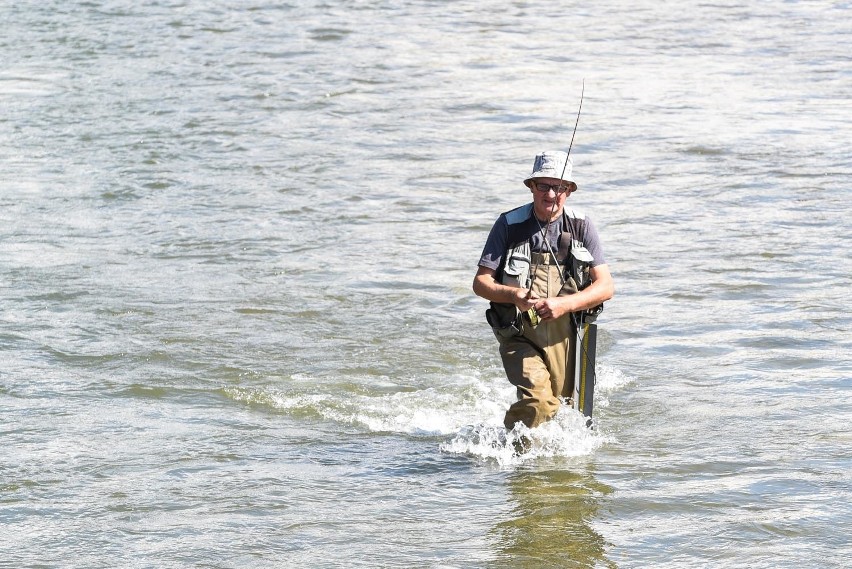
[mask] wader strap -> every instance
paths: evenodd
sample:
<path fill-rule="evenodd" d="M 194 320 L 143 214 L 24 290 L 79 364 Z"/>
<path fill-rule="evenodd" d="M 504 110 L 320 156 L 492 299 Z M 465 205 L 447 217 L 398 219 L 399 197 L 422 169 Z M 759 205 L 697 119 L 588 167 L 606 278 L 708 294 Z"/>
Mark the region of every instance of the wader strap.
<path fill-rule="evenodd" d="M 557 253 L 560 259 L 567 259 L 571 249 L 572 239 L 572 234 L 567 231 L 563 231 L 560 235 L 557 242 Z M 565 220 L 565 223 L 568 224 L 568 220 Z"/>
<path fill-rule="evenodd" d="M 533 252 L 531 255 L 531 261 L 532 265 L 556 265 L 557 263 L 553 256 L 550 252 L 543 253 L 539 253 Z"/>

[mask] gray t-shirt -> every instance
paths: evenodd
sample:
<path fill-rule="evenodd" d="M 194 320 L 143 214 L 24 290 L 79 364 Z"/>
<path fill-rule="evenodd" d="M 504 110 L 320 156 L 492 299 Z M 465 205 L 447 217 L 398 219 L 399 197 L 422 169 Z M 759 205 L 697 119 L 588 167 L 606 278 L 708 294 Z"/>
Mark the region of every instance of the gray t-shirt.
<path fill-rule="evenodd" d="M 530 240 L 532 252 L 546 253 L 549 249 L 543 237 L 546 229 L 547 241 L 554 252 L 558 251 L 558 239 L 564 229 L 564 215 L 549 224 L 539 222 L 533 214 L 529 218 L 521 222 L 520 235 Z M 489 234 L 478 265 L 492 269 L 497 270 L 509 246 L 508 239 L 508 231 L 509 223 L 507 218 L 522 209 L 520 208 L 500 215 L 494 224 Z M 586 217 L 583 213 L 566 208 L 565 212 L 576 221 L 569 230 L 576 228 L 581 233 L 573 238 L 582 242 L 593 258 L 592 267 L 606 263 L 600 238 L 590 218 Z"/>

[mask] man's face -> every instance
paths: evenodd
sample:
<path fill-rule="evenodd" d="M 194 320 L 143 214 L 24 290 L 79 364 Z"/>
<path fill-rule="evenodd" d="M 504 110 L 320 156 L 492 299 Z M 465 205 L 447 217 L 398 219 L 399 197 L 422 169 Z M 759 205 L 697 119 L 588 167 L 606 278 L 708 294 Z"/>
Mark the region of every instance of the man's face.
<path fill-rule="evenodd" d="M 544 221 L 556 219 L 562 212 L 563 205 L 575 186 L 572 184 L 556 178 L 537 178 L 531 182 L 535 213 L 539 220 Z"/>

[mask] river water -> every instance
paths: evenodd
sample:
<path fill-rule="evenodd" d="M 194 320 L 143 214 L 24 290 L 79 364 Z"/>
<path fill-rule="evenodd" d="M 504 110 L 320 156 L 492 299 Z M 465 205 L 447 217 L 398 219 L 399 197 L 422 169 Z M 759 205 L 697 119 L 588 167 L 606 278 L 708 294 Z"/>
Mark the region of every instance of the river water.
<path fill-rule="evenodd" d="M 93 0 L 0 3 L 0 276 L 0 567 L 673 567 L 844 567 L 852 553 L 851 257 L 852 5 L 844 2 L 522 2 L 375 0 L 214 2 Z M 483 316 L 487 304 L 469 291 L 479 253 L 495 216 L 530 199 L 521 182 L 541 149 L 568 149 L 582 89 L 582 114 L 572 150 L 580 190 L 568 202 L 595 219 L 618 290 L 600 318 L 595 429 L 569 410 L 532 434 L 533 449 L 517 457 L 501 432 L 502 413 L 513 398 Z"/>

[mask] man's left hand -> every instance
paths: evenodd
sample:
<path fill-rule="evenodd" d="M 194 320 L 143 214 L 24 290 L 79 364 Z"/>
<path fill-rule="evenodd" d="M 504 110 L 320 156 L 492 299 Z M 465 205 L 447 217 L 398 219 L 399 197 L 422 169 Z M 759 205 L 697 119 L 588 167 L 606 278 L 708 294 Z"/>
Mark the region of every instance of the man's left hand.
<path fill-rule="evenodd" d="M 571 312 L 571 301 L 570 297 L 552 297 L 541 300 L 535 304 L 535 309 L 542 321 L 554 320 Z"/>

